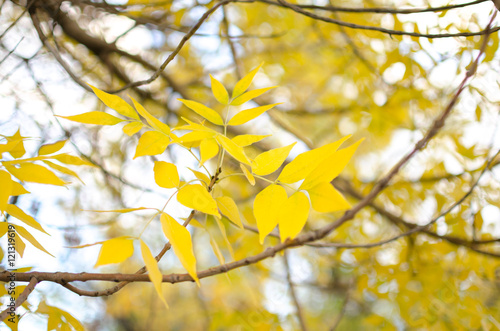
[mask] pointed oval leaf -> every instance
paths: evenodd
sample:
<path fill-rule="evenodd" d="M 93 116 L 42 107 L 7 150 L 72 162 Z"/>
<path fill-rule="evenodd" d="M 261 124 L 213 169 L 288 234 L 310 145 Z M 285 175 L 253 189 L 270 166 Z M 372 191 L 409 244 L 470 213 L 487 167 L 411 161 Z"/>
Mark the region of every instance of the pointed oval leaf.
<path fill-rule="evenodd" d="M 286 159 L 291 150 L 296 143 L 296 142 L 287 146 L 270 150 L 262 153 L 256 157 L 252 163 L 252 171 L 254 174 L 262 176 L 267 175 L 277 170 L 282 164 Z"/>
<path fill-rule="evenodd" d="M 94 268 L 100 266 L 109 264 L 120 263 L 131 257 L 134 251 L 133 242 L 133 238 L 123 236 L 104 241 L 102 244 L 97 261 Z"/>
<path fill-rule="evenodd" d="M 279 213 L 279 226 L 281 241 L 284 242 L 287 238 L 294 239 L 300 232 L 306 224 L 310 208 L 309 200 L 303 192 L 296 192 L 281 205 Z"/>
<path fill-rule="evenodd" d="M 277 87 L 278 86 L 274 86 L 270 87 L 252 90 L 245 93 L 233 100 L 230 104 L 233 106 L 238 106 L 243 104 L 261 95 L 269 90 Z"/>
<path fill-rule="evenodd" d="M 142 239 L 140 241 L 141 250 L 141 254 L 147 270 L 148 271 L 148 275 L 158 295 L 163 303 L 168 309 L 168 305 L 163 295 L 161 287 L 162 283 L 162 275 L 159 269 L 157 261 L 151 252 L 148 246 L 144 243 Z"/>
<path fill-rule="evenodd" d="M 240 80 L 237 82 L 233 90 L 232 95 L 232 99 L 233 99 L 239 96 L 245 92 L 248 88 L 252 82 L 256 74 L 261 67 L 262 67 L 263 63 L 262 62 L 259 66 L 254 69 Z"/>
<path fill-rule="evenodd" d="M 12 191 L 11 195 L 13 196 L 17 196 L 30 193 L 30 192 L 25 189 L 20 183 L 14 181 L 12 182 L 13 184 Z"/>
<path fill-rule="evenodd" d="M 216 223 L 223 238 L 227 248 L 230 254 L 231 258 L 231 259 L 235 260 L 234 251 L 230 242 L 227 236 L 227 232 L 225 227 L 221 220 L 219 218 L 215 217 L 213 217 Z"/>
<path fill-rule="evenodd" d="M 134 159 L 140 156 L 151 155 L 157 155 L 163 153 L 170 143 L 169 139 L 164 133 L 156 131 L 147 131 L 140 137 L 138 143 L 134 157 Z"/>
<path fill-rule="evenodd" d="M 27 231 L 24 227 L 17 225 L 16 224 L 15 229 L 15 230 L 21 237 L 25 239 L 33 245 L 33 246 L 46 253 L 53 257 L 55 257 L 50 253 L 35 239 L 31 233 Z"/>
<path fill-rule="evenodd" d="M 4 212 L 5 211 L 9 201 L 9 199 L 12 194 L 14 183 L 9 173 L 3 170 L 0 170 L 0 188 L 1 186 L 0 193 L 0 212 Z"/>
<path fill-rule="evenodd" d="M 155 181 L 159 186 L 167 189 L 172 188 L 178 187 L 180 182 L 179 176 L 177 168 L 174 164 L 162 161 L 156 161 L 154 164 L 154 175 Z"/>
<path fill-rule="evenodd" d="M 186 134 L 178 138 L 178 141 L 182 143 L 186 143 L 191 142 L 204 140 L 208 138 L 210 138 L 216 135 L 216 133 L 207 131 L 194 131 Z"/>
<path fill-rule="evenodd" d="M 259 232 L 259 240 L 261 244 L 263 243 L 265 238 L 278 224 L 278 216 L 283 204 L 287 199 L 287 195 L 285 189 L 278 185 L 272 184 L 267 187 L 256 195 L 254 202 L 254 210 L 253 210 Z"/>
<path fill-rule="evenodd" d="M 230 221 L 242 229 L 243 229 L 243 226 L 241 222 L 240 216 L 237 205 L 236 204 L 233 199 L 227 196 L 222 196 L 224 197 L 220 197 L 216 198 L 217 205 L 221 213 L 227 217 Z"/>
<path fill-rule="evenodd" d="M 214 96 L 218 102 L 222 104 L 227 105 L 229 101 L 229 97 L 228 93 L 226 89 L 221 82 L 220 82 L 211 75 L 210 74 L 211 82 L 211 89 Z"/>
<path fill-rule="evenodd" d="M 169 126 L 161 121 L 159 120 L 148 112 L 144 107 L 133 98 L 129 96 L 133 102 L 134 106 L 140 115 L 145 118 L 149 125 L 155 129 L 168 135 L 169 135 L 171 131 Z"/>
<path fill-rule="evenodd" d="M 45 231 L 41 225 L 31 216 L 27 214 L 21 209 L 16 205 L 12 204 L 8 204 L 6 208 L 6 212 L 15 218 L 36 229 L 49 235 L 51 235 L 49 233 Z"/>
<path fill-rule="evenodd" d="M 232 137 L 232 141 L 241 147 L 249 146 L 250 145 L 270 136 L 272 135 L 239 135 L 233 138 Z"/>
<path fill-rule="evenodd" d="M 62 140 L 54 143 L 48 144 L 46 144 L 41 146 L 38 151 L 38 155 L 40 156 L 45 155 L 52 154 L 57 152 L 64 147 L 65 143 L 69 140 Z"/>
<path fill-rule="evenodd" d="M 158 210 L 154 208 L 139 207 L 137 208 L 129 208 L 110 210 L 89 210 L 89 211 L 102 213 L 105 212 L 110 212 L 123 213 L 127 213 L 140 210 L 145 210 L 149 209 L 154 210 Z"/>
<path fill-rule="evenodd" d="M 141 130 L 143 126 L 144 126 L 142 122 L 135 121 L 127 124 L 122 128 L 122 131 L 129 136 L 133 136 L 133 135 Z"/>
<path fill-rule="evenodd" d="M 92 89 L 98 98 L 108 107 L 114 110 L 120 114 L 125 116 L 139 120 L 139 117 L 135 110 L 125 101 L 119 96 L 107 93 L 89 84 L 88 84 Z"/>
<path fill-rule="evenodd" d="M 246 155 L 242 147 L 241 147 L 236 144 L 230 139 L 222 135 L 218 135 L 217 134 L 216 139 L 227 152 L 233 157 L 240 162 L 245 164 L 250 165 L 250 161 Z"/>
<path fill-rule="evenodd" d="M 172 217 L 163 212 L 160 218 L 163 230 L 165 235 L 172 245 L 174 251 L 183 266 L 200 287 L 199 279 L 196 272 L 196 260 L 193 251 L 191 236 L 188 230 L 176 221 Z"/>
<path fill-rule="evenodd" d="M 308 191 L 313 209 L 319 212 L 330 212 L 346 210 L 351 208 L 351 206 L 340 192 L 334 188 L 332 184 L 328 182 L 324 182 L 317 185 L 307 190 Z"/>
<path fill-rule="evenodd" d="M 26 182 L 31 182 L 43 184 L 57 185 L 62 186 L 68 184 L 57 176 L 51 171 L 44 167 L 43 166 L 31 163 L 23 163 L 18 166 L 20 167 L 7 166 L 7 170 L 13 175 L 21 181 Z"/>
<path fill-rule="evenodd" d="M 201 157 L 200 162 L 200 167 L 208 160 L 214 157 L 218 154 L 219 150 L 219 146 L 215 139 L 211 138 L 210 139 L 206 139 L 200 142 L 200 153 Z"/>
<path fill-rule="evenodd" d="M 93 111 L 85 113 L 81 114 L 72 116 L 63 116 L 55 115 L 58 117 L 62 118 L 76 122 L 87 124 L 104 125 L 115 125 L 119 123 L 125 121 L 112 115 L 99 111 Z"/>
<path fill-rule="evenodd" d="M 218 113 L 214 110 L 200 103 L 191 100 L 179 99 L 178 100 L 180 101 L 187 107 L 194 111 L 201 116 L 211 122 L 217 125 L 222 125 L 224 124 L 222 119 Z"/>
<path fill-rule="evenodd" d="M 315 149 L 299 154 L 297 157 L 284 167 L 283 171 L 279 174 L 278 180 L 284 183 L 294 183 L 305 178 L 325 159 L 333 154 L 340 147 L 342 143 L 350 137 L 350 134 L 336 141 Z"/>
<path fill-rule="evenodd" d="M 58 161 L 65 164 L 71 165 L 75 165 L 80 166 L 80 165 L 95 166 L 94 164 L 82 158 L 75 156 L 67 154 L 59 154 L 51 157 L 50 158 Z"/>
<path fill-rule="evenodd" d="M 283 103 L 276 103 L 274 104 L 266 105 L 254 108 L 243 110 L 232 117 L 228 124 L 229 125 L 235 126 L 244 124 L 253 119 L 254 119 L 273 107 Z"/>
<path fill-rule="evenodd" d="M 204 213 L 214 215 L 220 217 L 218 210 L 216 201 L 213 198 L 202 185 L 198 184 L 193 185 L 186 185 L 180 189 L 177 195 L 177 200 L 183 205 L 189 208 L 197 210 Z"/>
<path fill-rule="evenodd" d="M 188 167 L 189 170 L 194 174 L 196 178 L 200 180 L 200 181 L 208 186 L 210 183 L 210 178 L 206 175 L 203 173 L 199 171 L 194 170 Z"/>
<path fill-rule="evenodd" d="M 181 118 L 189 124 L 187 125 L 183 125 L 175 128 L 175 130 L 182 130 L 201 131 L 212 132 L 214 135 L 219 133 L 214 130 L 210 128 L 205 126 L 203 123 L 201 124 L 196 123 L 189 120 L 183 117 Z"/>
<path fill-rule="evenodd" d="M 256 185 L 255 184 L 255 179 L 251 172 L 242 164 L 240 162 L 240 167 L 243 172 L 244 175 L 252 186 Z"/>
<path fill-rule="evenodd" d="M 359 145 L 364 139 L 360 139 L 360 140 L 348 147 L 337 151 L 327 158 L 320 163 L 305 179 L 303 183 L 301 184 L 300 189 L 306 189 L 311 188 L 323 182 L 331 182 L 334 178 L 338 176 L 345 167 L 349 161 L 352 157 Z"/>
<path fill-rule="evenodd" d="M 76 172 L 72 171 L 72 170 L 47 160 L 43 160 L 43 164 L 44 163 L 53 169 L 70 176 L 72 176 L 78 179 L 83 183 L 83 182 Z"/>
<path fill-rule="evenodd" d="M 24 139 L 27 137 L 22 137 L 19 128 L 14 135 L 9 137 L 6 137 L 8 142 L 14 142 L 14 146 L 9 151 L 12 157 L 17 158 L 19 158 L 23 156 L 26 152 L 24 145 Z"/>

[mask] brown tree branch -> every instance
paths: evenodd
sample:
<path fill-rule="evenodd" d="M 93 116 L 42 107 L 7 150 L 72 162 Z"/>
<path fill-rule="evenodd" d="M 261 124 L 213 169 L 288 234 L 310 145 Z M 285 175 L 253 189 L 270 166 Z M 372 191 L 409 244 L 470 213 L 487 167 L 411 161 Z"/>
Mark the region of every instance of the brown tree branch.
<path fill-rule="evenodd" d="M 27 300 L 28 297 L 34 289 L 38 283 L 39 281 L 35 278 L 37 277 L 31 277 L 33 278 L 29 279 L 29 283 L 15 301 L 14 307 L 14 311 Z M 11 311 L 10 307 L 0 313 L 0 321 L 4 321 L 9 315 Z M 10 277 L 11 272 L 9 271 L 4 271 L 4 273 L 8 273 Z M 17 280 L 17 273 L 15 273 L 16 277 L 16 282 Z"/>
<path fill-rule="evenodd" d="M 486 35 L 500 30 L 500 27 L 490 28 L 477 32 L 444 33 L 442 34 L 426 34 L 414 32 L 410 32 L 388 29 L 380 27 L 361 25 L 327 17 L 315 14 L 303 9 L 298 6 L 285 1 L 286 0 L 277 0 L 281 5 L 290 9 L 298 13 L 313 19 L 342 26 L 347 28 L 380 32 L 391 35 L 406 35 L 415 37 L 434 38 L 463 37 L 467 37 L 479 35 Z"/>
<path fill-rule="evenodd" d="M 438 7 L 418 8 L 399 9 L 395 8 L 385 8 L 381 7 L 367 8 L 354 8 L 334 6 L 302 5 L 297 5 L 297 7 L 304 9 L 316 10 L 320 10 L 332 12 L 336 12 L 357 13 L 362 14 L 362 13 L 385 14 L 410 14 L 432 12 L 438 12 L 467 7 L 478 4 L 489 0 L 477 0 L 471 2 L 453 5 L 443 6 Z M 257 0 L 255 1 L 277 6 L 286 7 L 278 2 L 270 0 Z"/>

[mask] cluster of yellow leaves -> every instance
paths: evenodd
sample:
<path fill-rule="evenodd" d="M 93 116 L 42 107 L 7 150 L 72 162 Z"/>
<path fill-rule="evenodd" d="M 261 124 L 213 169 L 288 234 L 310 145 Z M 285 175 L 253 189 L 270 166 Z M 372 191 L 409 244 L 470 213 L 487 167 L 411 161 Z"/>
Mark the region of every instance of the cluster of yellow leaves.
<path fill-rule="evenodd" d="M 174 189 L 179 203 L 191 209 L 214 217 L 221 232 L 231 250 L 221 219 L 221 214 L 239 228 L 243 229 L 238 207 L 230 196 L 214 197 L 212 188 L 215 183 L 214 178 L 219 172 L 225 152 L 239 162 L 242 172 L 252 186 L 257 178 L 272 183 L 255 197 L 254 210 L 261 241 L 279 224 L 282 241 L 295 238 L 306 224 L 310 208 L 309 198 L 314 209 L 320 212 L 329 212 L 348 209 L 350 205 L 330 183 L 345 167 L 361 141 L 341 150 L 337 150 L 348 137 L 316 149 L 301 154 L 284 167 L 277 180 L 273 182 L 264 177 L 277 171 L 287 159 L 295 143 L 261 153 L 252 159 L 247 156 L 244 148 L 265 138 L 270 135 L 241 135 L 231 138 L 226 135 L 227 127 L 241 125 L 253 120 L 278 104 L 270 104 L 242 110 L 229 119 L 229 107 L 242 105 L 274 87 L 263 88 L 247 91 L 260 66 L 238 81 L 230 95 L 222 83 L 210 75 L 212 92 L 216 100 L 224 106 L 224 115 L 196 101 L 178 99 L 187 107 L 211 123 L 222 128 L 221 132 L 214 128 L 182 118 L 187 123 L 173 129 L 153 116 L 132 97 L 133 107 L 119 97 L 104 92 L 91 86 L 96 95 L 107 106 L 126 118 L 121 118 L 102 112 L 95 111 L 63 118 L 85 124 L 113 125 L 127 121 L 122 130 L 129 136 L 146 129 L 140 136 L 134 157 L 162 154 L 170 144 L 176 144 L 190 151 L 197 149 L 199 166 L 204 168 L 209 176 L 191 169 L 197 179 L 186 182 L 181 181 L 176 165 L 163 161 L 156 161 L 154 165 L 154 178 L 157 185 L 167 189 Z M 133 239 L 139 240 L 143 259 L 156 290 L 161 297 L 162 277 L 158 265 L 147 244 L 140 238 L 120 237 L 93 244 L 102 244 L 96 266 L 123 262 L 133 254 Z M 190 232 L 162 209 L 153 216 L 160 215 L 161 226 L 175 253 L 186 270 L 199 285 Z M 218 155 L 216 174 L 211 174 L 203 164 Z M 222 263 L 224 259 L 212 237 L 211 243 L 217 256 Z M 114 211 L 123 213 L 144 209 L 140 207 Z M 284 186 L 295 191 L 289 198 Z M 296 189 L 290 185 L 301 180 L 302 184 Z M 180 131 L 190 131 L 182 135 L 176 135 Z"/>
<path fill-rule="evenodd" d="M 19 129 L 13 136 L 0 136 L 4 143 L 0 143 L 0 211 L 2 215 L 8 214 L 19 221 L 43 233 L 48 234 L 36 220 L 16 205 L 9 203 L 11 197 L 31 193 L 22 185 L 26 182 L 64 186 L 70 183 L 60 178 L 56 173 L 49 169 L 50 168 L 60 173 L 80 179 L 74 171 L 60 164 L 69 165 L 92 165 L 91 163 L 75 156 L 69 155 L 65 153 L 57 153 L 66 145 L 67 139 L 50 144 L 42 145 L 38 150 L 36 156 L 30 157 L 25 157 L 26 151 L 24 143 L 28 138 L 21 135 Z M 15 230 L 17 234 L 14 247 L 21 257 L 23 256 L 25 247 L 24 239 L 31 243 L 35 247 L 51 255 L 34 237 L 27 229 L 20 225 L 15 225 Z M 4 222 L 0 224 L 0 237 L 4 236 L 8 231 L 9 223 Z"/>

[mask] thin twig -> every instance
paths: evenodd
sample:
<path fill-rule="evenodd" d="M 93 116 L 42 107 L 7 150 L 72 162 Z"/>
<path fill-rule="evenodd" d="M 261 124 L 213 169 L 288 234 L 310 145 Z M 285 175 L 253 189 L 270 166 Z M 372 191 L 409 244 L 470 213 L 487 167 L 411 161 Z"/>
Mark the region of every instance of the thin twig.
<path fill-rule="evenodd" d="M 303 312 L 303 310 L 298 300 L 292 280 L 291 273 L 291 269 L 289 263 L 289 259 L 288 252 L 284 251 L 283 259 L 285 267 L 287 281 L 289 286 L 291 297 L 296 309 L 297 315 L 300 325 L 302 331 L 306 331 L 308 330 L 307 326 L 305 322 L 305 318 Z"/>
<path fill-rule="evenodd" d="M 442 34 L 427 34 L 395 30 L 374 26 L 361 25 L 318 15 L 305 10 L 298 6 L 285 1 L 286 0 L 278 0 L 279 3 L 288 8 L 298 13 L 313 19 L 342 26 L 353 29 L 376 31 L 391 35 L 406 35 L 415 37 L 434 38 L 464 37 L 480 35 L 486 35 L 500 30 L 500 27 L 490 28 L 477 32 L 444 33 Z"/>

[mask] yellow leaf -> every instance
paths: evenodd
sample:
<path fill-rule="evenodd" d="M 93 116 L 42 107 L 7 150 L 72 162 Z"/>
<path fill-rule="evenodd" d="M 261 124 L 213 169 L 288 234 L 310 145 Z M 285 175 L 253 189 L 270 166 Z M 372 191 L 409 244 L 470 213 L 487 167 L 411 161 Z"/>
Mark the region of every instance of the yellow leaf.
<path fill-rule="evenodd" d="M 93 111 L 77 115 L 71 116 L 63 116 L 55 115 L 58 117 L 77 122 L 86 124 L 105 125 L 115 125 L 119 123 L 125 121 L 112 115 L 99 111 Z"/>
<path fill-rule="evenodd" d="M 147 131 L 140 137 L 138 143 L 134 157 L 134 159 L 141 156 L 150 155 L 157 155 L 163 153 L 170 143 L 170 140 L 164 133 L 156 131 Z"/>
<path fill-rule="evenodd" d="M 240 162 L 240 168 L 242 169 L 243 173 L 251 185 L 254 186 L 255 184 L 255 179 L 251 172 L 242 164 Z"/>
<path fill-rule="evenodd" d="M 148 272 L 148 275 L 157 293 L 164 305 L 168 308 L 168 305 L 163 295 L 161 287 L 162 287 L 162 275 L 159 269 L 157 261 L 151 252 L 148 246 L 144 243 L 142 239 L 140 240 L 141 252 L 142 256 Z"/>
<path fill-rule="evenodd" d="M 0 144 L 0 155 L 6 152 L 9 152 L 13 150 L 15 151 L 15 150 L 18 145 L 18 144 L 22 144 L 22 140 L 17 140 L 13 141 L 9 141 L 5 144 Z"/>
<path fill-rule="evenodd" d="M 54 256 L 47 251 L 24 227 L 17 225 L 15 227 L 15 231 L 22 237 L 24 238 L 34 246 L 40 250 L 54 257 Z"/>
<path fill-rule="evenodd" d="M 243 225 L 242 225 L 239 212 L 236 204 L 233 199 L 227 196 L 222 196 L 224 197 L 220 197 L 216 198 L 217 205 L 221 213 L 227 217 L 230 221 L 242 229 L 243 229 Z"/>
<path fill-rule="evenodd" d="M 261 140 L 267 137 L 272 136 L 270 135 L 239 135 L 231 139 L 233 142 L 242 147 L 248 146 Z"/>
<path fill-rule="evenodd" d="M 229 125 L 235 126 L 244 124 L 253 119 L 259 116 L 268 110 L 282 103 L 276 103 L 274 104 L 266 105 L 254 108 L 243 110 L 232 117 L 228 124 Z"/>
<path fill-rule="evenodd" d="M 24 256 L 24 252 L 26 247 L 26 243 L 20 238 L 22 237 L 16 234 L 16 236 L 14 246 L 14 247 L 17 253 L 18 252 L 21 258 Z"/>
<path fill-rule="evenodd" d="M 225 259 L 217 243 L 209 231 L 207 231 L 208 235 L 209 233 L 210 243 L 215 255 L 217 258 L 220 264 L 224 264 L 225 263 Z"/>
<path fill-rule="evenodd" d="M 302 184 L 301 183 L 300 189 L 304 189 L 306 190 L 315 186 L 323 182 L 331 182 L 334 178 L 338 176 L 345 167 L 355 152 L 360 143 L 364 140 L 360 138 L 360 140 L 348 147 L 337 151 L 330 156 L 324 160 L 307 176 Z"/>
<path fill-rule="evenodd" d="M 23 257 L 25 246 L 25 244 L 17 233 L 14 233 L 14 249 L 19 253 L 21 257 Z M 7 233 L 9 229 L 9 225 L 13 225 L 6 222 L 0 222 L 0 238 L 4 236 Z M 3 255 L 3 250 L 0 255 L 4 256 Z M 16 228 L 20 226 L 14 226 Z"/>
<path fill-rule="evenodd" d="M 44 160 L 43 162 L 53 169 L 65 174 L 75 177 L 81 181 L 83 184 L 83 182 L 77 174 L 73 171 L 65 167 L 59 165 L 47 160 Z"/>
<path fill-rule="evenodd" d="M 232 99 L 233 99 L 239 96 L 245 92 L 248 88 L 252 82 L 256 74 L 263 64 L 262 62 L 259 66 L 254 69 L 244 77 L 236 83 L 232 93 Z"/>
<path fill-rule="evenodd" d="M 62 149 L 67 141 L 68 140 L 63 140 L 51 144 L 47 144 L 43 145 L 39 148 L 38 153 L 39 156 L 51 154 L 58 152 L 61 148 Z"/>
<path fill-rule="evenodd" d="M 125 116 L 139 120 L 139 117 L 134 109 L 125 101 L 117 95 L 109 94 L 89 84 L 88 84 L 92 89 L 98 98 L 108 107 L 114 110 L 120 114 Z"/>
<path fill-rule="evenodd" d="M 319 212 L 331 212 L 345 210 L 349 209 L 351 206 L 340 192 L 335 189 L 329 182 L 325 182 L 317 185 L 307 190 L 308 191 L 313 209 Z"/>
<path fill-rule="evenodd" d="M 212 92 L 217 101 L 222 104 L 227 105 L 229 101 L 229 98 L 228 93 L 226 89 L 223 85 L 222 83 L 221 83 L 211 75 L 210 74 L 211 82 L 211 86 Z"/>
<path fill-rule="evenodd" d="M 193 251 L 191 236 L 187 229 L 175 221 L 172 217 L 165 213 L 160 216 L 163 231 L 165 235 L 170 242 L 176 255 L 179 259 L 181 263 L 187 271 L 200 287 L 200 283 L 196 271 L 196 260 Z"/>
<path fill-rule="evenodd" d="M 151 208 L 139 207 L 137 208 L 128 208 L 112 210 L 91 210 L 89 211 L 96 212 L 113 212 L 122 213 L 126 213 L 134 211 L 150 209 L 155 210 L 157 209 Z"/>
<path fill-rule="evenodd" d="M 83 159 L 82 158 L 66 154 L 60 154 L 50 157 L 62 163 L 70 165 L 78 165 L 96 166 L 90 162 Z"/>
<path fill-rule="evenodd" d="M 200 141 L 205 139 L 213 137 L 216 133 L 205 131 L 194 131 L 186 134 L 178 138 L 178 142 L 184 143 L 196 141 Z"/>
<path fill-rule="evenodd" d="M 12 194 L 14 183 L 9 173 L 3 170 L 0 170 L 0 188 L 1 186 L 0 193 L 0 211 L 3 215 L 4 210 L 5 211 L 9 201 L 9 199 Z"/>
<path fill-rule="evenodd" d="M 274 88 L 278 86 L 271 86 L 273 87 L 262 88 L 249 91 L 241 95 L 232 101 L 230 105 L 235 106 L 241 105 L 261 95 L 269 90 Z"/>
<path fill-rule="evenodd" d="M 168 125 L 159 120 L 152 115 L 141 105 L 133 98 L 129 96 L 133 102 L 134 106 L 140 115 L 145 118 L 149 125 L 155 129 L 168 135 L 169 135 L 171 131 Z"/>
<path fill-rule="evenodd" d="M 286 159 L 291 150 L 296 143 L 294 143 L 287 146 L 270 150 L 262 153 L 256 157 L 252 163 L 252 171 L 254 174 L 262 176 L 267 175 L 277 170 L 282 164 Z"/>
<path fill-rule="evenodd" d="M 12 192 L 11 194 L 12 196 L 16 196 L 31 193 L 25 189 L 21 184 L 14 181 L 13 182 Z"/>
<path fill-rule="evenodd" d="M 217 134 L 216 139 L 227 152 L 234 158 L 240 162 L 245 164 L 250 165 L 250 161 L 244 152 L 242 147 L 241 147 L 236 144 L 230 139 L 222 135 L 218 135 Z"/>
<path fill-rule="evenodd" d="M 284 242 L 287 238 L 294 239 L 300 232 L 306 224 L 310 207 L 309 200 L 303 192 L 296 192 L 279 207 L 279 226 L 281 241 Z"/>
<path fill-rule="evenodd" d="M 202 185 L 198 184 L 193 185 L 186 185 L 180 189 L 177 195 L 177 200 L 183 205 L 189 208 L 197 210 L 204 213 L 214 215 L 220 217 L 218 210 L 216 201 L 213 198 Z"/>
<path fill-rule="evenodd" d="M 33 182 L 42 184 L 46 184 L 57 185 L 61 186 L 69 184 L 58 177 L 52 172 L 46 168 L 42 166 L 36 164 L 28 163 L 24 163 L 19 165 L 19 167 L 9 166 L 6 167 L 9 172 L 21 181 L 26 182 Z"/>
<path fill-rule="evenodd" d="M 206 139 L 200 142 L 200 157 L 201 155 L 200 163 L 200 167 L 208 160 L 212 158 L 218 154 L 219 150 L 219 146 L 216 141 L 215 139 L 211 138 L 210 139 Z"/>
<path fill-rule="evenodd" d="M 175 128 L 175 130 L 184 130 L 199 131 L 212 132 L 214 135 L 219 133 L 210 128 L 205 126 L 203 123 L 201 124 L 196 123 L 189 120 L 183 117 L 181 118 L 189 124 L 187 125 L 180 126 Z"/>
<path fill-rule="evenodd" d="M 219 218 L 215 217 L 215 221 L 224 240 L 228 250 L 233 260 L 235 259 L 234 255 L 234 251 L 228 239 L 226 230 L 224 225 Z"/>
<path fill-rule="evenodd" d="M 204 183 L 208 186 L 209 185 L 211 180 L 210 179 L 208 176 L 203 173 L 199 171 L 194 170 L 188 167 L 189 170 L 192 171 L 196 178 L 203 182 Z"/>
<path fill-rule="evenodd" d="M 174 164 L 162 161 L 156 161 L 154 164 L 154 175 L 155 181 L 160 187 L 167 188 L 174 188 L 179 186 L 180 181 L 178 172 L 177 168 Z"/>
<path fill-rule="evenodd" d="M 259 239 L 261 244 L 263 243 L 265 238 L 278 224 L 278 220 L 279 212 L 287 199 L 287 195 L 285 189 L 278 185 L 272 184 L 267 187 L 256 195 L 254 202 L 254 210 L 253 210 L 259 232 Z"/>
<path fill-rule="evenodd" d="M 131 257 L 134 251 L 133 243 L 133 239 L 127 236 L 123 236 L 104 241 L 102 244 L 97 261 L 94 267 L 95 268 L 99 266 L 116 263 L 120 263 Z"/>
<path fill-rule="evenodd" d="M 20 133 L 20 129 L 18 129 L 14 135 L 9 137 L 6 137 L 7 141 L 12 142 L 14 143 L 13 148 L 12 148 L 8 151 L 11 155 L 11 156 L 15 158 L 19 158 L 23 156 L 26 152 L 25 147 L 24 149 L 24 144 L 23 139 L 26 137 L 22 137 Z"/>
<path fill-rule="evenodd" d="M 64 315 L 65 320 L 73 327 L 75 331 L 85 331 L 85 329 L 83 325 L 75 318 L 69 313 L 63 310 L 59 309 L 60 312 L 63 317 Z"/>
<path fill-rule="evenodd" d="M 350 137 L 350 134 L 337 141 L 330 143 L 318 148 L 299 154 L 296 158 L 286 165 L 278 178 L 279 181 L 285 183 L 293 183 L 305 178 L 325 159 L 333 154 L 340 147 L 342 143 Z"/>
<path fill-rule="evenodd" d="M 16 205 L 12 204 L 8 204 L 6 208 L 6 212 L 15 218 L 36 229 L 49 235 L 51 235 L 49 233 L 45 231 L 41 225 L 31 216 L 27 214 Z"/>
<path fill-rule="evenodd" d="M 213 123 L 217 125 L 222 125 L 224 124 L 222 119 L 218 113 L 214 110 L 200 103 L 191 100 L 179 99 L 178 100 L 180 101 L 187 107 L 194 111 L 201 116 Z"/>
<path fill-rule="evenodd" d="M 481 212 L 482 211 L 478 211 L 474 216 L 474 226 L 476 230 L 477 231 L 481 231 L 484 223 L 483 218 Z"/>
<path fill-rule="evenodd" d="M 133 136 L 136 133 L 140 131 L 143 126 L 144 126 L 142 122 L 138 122 L 134 121 L 134 122 L 127 123 L 122 129 L 123 132 L 129 136 Z"/>

